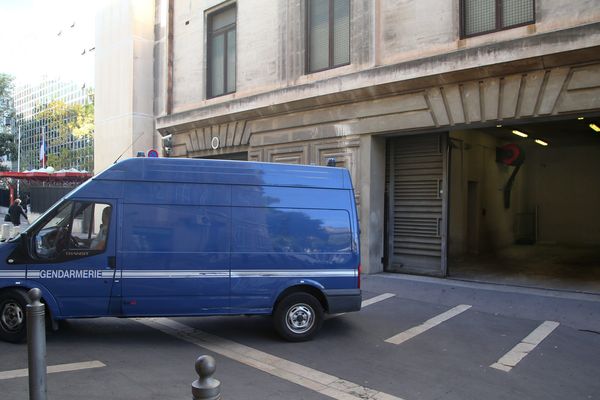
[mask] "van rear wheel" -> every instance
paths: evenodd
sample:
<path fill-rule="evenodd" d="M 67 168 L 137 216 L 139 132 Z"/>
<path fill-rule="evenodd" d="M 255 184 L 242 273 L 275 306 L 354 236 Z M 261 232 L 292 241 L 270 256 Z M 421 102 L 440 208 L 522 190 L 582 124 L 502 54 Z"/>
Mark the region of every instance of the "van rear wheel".
<path fill-rule="evenodd" d="M 4 291 L 0 293 L 0 339 L 9 342 L 18 343 L 23 342 L 26 338 L 26 305 L 29 303 L 26 295 L 23 291 L 13 289 Z"/>
<path fill-rule="evenodd" d="M 278 305 L 274 313 L 273 318 L 274 325 L 276 330 L 280 336 L 289 341 L 296 342 L 311 340 L 322 326 L 324 313 L 323 308 L 319 301 L 313 296 L 307 293 L 294 293 L 285 297 Z"/>

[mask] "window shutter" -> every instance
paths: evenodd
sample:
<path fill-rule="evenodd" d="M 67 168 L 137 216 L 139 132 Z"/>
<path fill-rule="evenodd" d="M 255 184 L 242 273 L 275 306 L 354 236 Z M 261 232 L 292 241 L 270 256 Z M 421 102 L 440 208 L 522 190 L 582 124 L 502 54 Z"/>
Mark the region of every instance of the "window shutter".
<path fill-rule="evenodd" d="M 227 32 L 227 92 L 231 92 L 235 91 L 236 87 L 236 33 L 235 29 Z"/>
<path fill-rule="evenodd" d="M 224 34 L 220 34 L 212 38 L 210 59 L 211 63 L 211 93 L 210 91 L 211 96 L 217 96 L 224 93 Z"/>
<path fill-rule="evenodd" d="M 334 66 L 346 64 L 350 62 L 349 55 L 350 13 L 350 0 L 333 0 L 334 7 L 333 14 L 334 18 L 333 35 L 334 46 L 333 63 Z"/>
<path fill-rule="evenodd" d="M 312 0 L 310 4 L 310 66 L 310 70 L 314 71 L 328 68 L 329 64 L 329 0 Z"/>

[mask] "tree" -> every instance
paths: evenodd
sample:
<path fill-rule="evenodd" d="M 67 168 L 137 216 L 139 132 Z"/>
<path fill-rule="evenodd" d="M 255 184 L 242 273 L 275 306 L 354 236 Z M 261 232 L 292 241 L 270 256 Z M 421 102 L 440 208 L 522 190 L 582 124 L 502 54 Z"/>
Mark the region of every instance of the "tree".
<path fill-rule="evenodd" d="M 12 94 L 14 86 L 14 77 L 8 74 L 0 73 L 0 158 L 11 160 L 12 156 L 16 154 L 16 148 L 14 140 L 14 136 L 8 125 L 13 119 L 15 115 Z M 6 166 L 0 164 L 0 170 L 8 170 Z"/>
<path fill-rule="evenodd" d="M 12 97 L 13 93 L 14 85 L 14 77 L 10 75 L 4 73 L 0 73 L 0 115 L 1 119 L 0 124 L 0 133 L 6 133 L 6 123 L 9 119 L 14 117 L 14 106 Z"/>
<path fill-rule="evenodd" d="M 58 170 L 71 168 L 75 166 L 81 169 L 93 170 L 93 162 L 91 157 L 83 157 L 93 153 L 94 113 L 94 104 L 68 104 L 60 100 L 55 100 L 39 108 L 33 120 L 40 122 L 45 128 L 45 140 L 48 150 L 48 164 Z M 76 148 L 70 145 L 75 142 L 82 144 Z M 82 163 L 78 163 L 82 159 L 86 160 Z M 90 91 L 89 96 L 94 96 Z"/>

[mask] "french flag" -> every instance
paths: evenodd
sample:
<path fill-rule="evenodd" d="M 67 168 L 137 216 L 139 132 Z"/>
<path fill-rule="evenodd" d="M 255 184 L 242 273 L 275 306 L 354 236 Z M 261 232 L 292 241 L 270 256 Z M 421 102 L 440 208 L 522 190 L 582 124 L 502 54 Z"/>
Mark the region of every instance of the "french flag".
<path fill-rule="evenodd" d="M 40 162 L 42 166 L 42 168 L 45 168 L 46 167 L 47 159 L 47 148 L 44 135 L 42 135 L 42 141 L 40 149 L 39 156 Z"/>

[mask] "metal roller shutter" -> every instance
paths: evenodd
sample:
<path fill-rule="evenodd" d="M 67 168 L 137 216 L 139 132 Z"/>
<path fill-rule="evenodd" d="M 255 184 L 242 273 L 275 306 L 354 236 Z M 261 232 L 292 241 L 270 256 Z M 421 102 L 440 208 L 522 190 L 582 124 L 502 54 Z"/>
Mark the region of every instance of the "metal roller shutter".
<path fill-rule="evenodd" d="M 388 243 L 388 253 L 386 269 L 391 272 L 401 272 L 430 275 L 446 275 L 446 239 L 447 203 L 446 199 L 447 175 L 447 134 L 429 134 L 403 137 L 390 140 L 388 156 L 388 217 L 387 221 Z"/>

